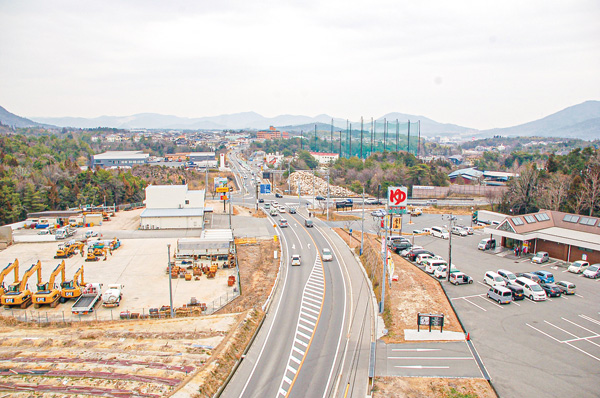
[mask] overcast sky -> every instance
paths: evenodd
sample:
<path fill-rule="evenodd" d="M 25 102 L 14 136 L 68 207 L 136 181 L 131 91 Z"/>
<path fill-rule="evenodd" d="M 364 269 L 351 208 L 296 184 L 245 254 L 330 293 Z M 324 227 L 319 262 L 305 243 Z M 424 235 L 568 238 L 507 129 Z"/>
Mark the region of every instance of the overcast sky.
<path fill-rule="evenodd" d="M 482 129 L 511 126 L 531 121 L 587 100 L 600 100 L 600 0 L 404 1 L 304 0 L 290 1 L 56 1 L 0 0 L 0 105 L 21 116 L 75 116 L 126 115 L 147 112 L 193 117 L 252 111 L 270 117 L 282 114 L 301 114 L 311 116 L 323 113 L 342 118 L 378 117 L 392 111 L 420 115 L 442 122 Z"/>

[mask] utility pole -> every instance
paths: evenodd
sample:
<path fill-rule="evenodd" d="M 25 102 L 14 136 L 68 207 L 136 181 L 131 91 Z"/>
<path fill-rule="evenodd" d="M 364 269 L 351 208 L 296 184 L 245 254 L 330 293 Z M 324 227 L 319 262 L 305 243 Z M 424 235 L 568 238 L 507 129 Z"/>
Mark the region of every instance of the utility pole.
<path fill-rule="evenodd" d="M 418 120 L 418 140 L 417 153 L 417 157 L 419 156 L 420 152 L 421 139 L 420 138 L 420 120 Z"/>
<path fill-rule="evenodd" d="M 257 182 L 255 183 L 256 197 L 256 202 L 255 200 L 256 205 L 256 209 L 258 212 L 259 202 L 259 183 Z"/>
<path fill-rule="evenodd" d="M 399 122 L 397 118 L 396 120 L 396 152 L 400 151 L 399 150 Z"/>
<path fill-rule="evenodd" d="M 384 144 L 383 148 L 383 152 L 386 152 L 387 136 L 387 120 L 388 119 L 384 118 L 384 139 L 383 144 Z"/>
<path fill-rule="evenodd" d="M 349 158 L 352 157 L 352 125 L 350 122 L 349 141 Z"/>
<path fill-rule="evenodd" d="M 361 231 L 361 242 L 360 255 L 364 254 L 363 253 L 364 243 L 364 227 L 365 207 L 365 191 L 364 186 L 363 184 L 362 201 L 362 212 Z"/>
<path fill-rule="evenodd" d="M 387 204 L 386 207 L 386 214 L 383 218 L 384 222 L 385 235 L 384 240 L 382 244 L 384 250 L 383 257 L 383 269 L 381 285 L 381 299 L 379 312 L 383 313 L 384 309 L 385 295 L 385 287 L 387 282 L 386 277 L 387 266 L 388 256 L 387 258 L 388 252 L 387 244 L 388 236 L 388 217 L 390 217 Z"/>
<path fill-rule="evenodd" d="M 333 131 L 334 127 L 333 124 L 334 122 L 332 117 L 331 124 L 330 142 L 330 152 L 333 153 Z"/>
<path fill-rule="evenodd" d="M 374 124 L 373 117 L 371 117 L 371 143 L 370 150 L 370 154 L 371 156 L 373 152 L 373 148 L 374 130 Z"/>
<path fill-rule="evenodd" d="M 315 152 L 318 152 L 317 134 L 317 124 L 315 124 L 314 129 L 315 145 Z"/>
<path fill-rule="evenodd" d="M 407 143 L 407 152 L 410 153 L 410 120 L 408 120 L 408 126 Z"/>
<path fill-rule="evenodd" d="M 449 227 L 448 231 L 449 235 L 449 253 L 448 257 L 447 278 L 448 283 L 450 280 L 450 276 L 452 268 L 452 220 L 453 216 L 451 212 L 450 214 Z"/>
<path fill-rule="evenodd" d="M 230 187 L 229 192 L 229 229 L 232 229 L 232 207 L 233 203 L 232 202 L 232 197 L 233 189 L 234 188 Z"/>
<path fill-rule="evenodd" d="M 328 172 L 327 177 L 327 204 L 326 202 L 327 210 L 327 221 L 329 221 L 329 212 L 330 194 L 330 176 Z"/>
<path fill-rule="evenodd" d="M 342 131 L 340 128 L 339 135 L 339 156 L 341 159 L 342 155 Z"/>
<path fill-rule="evenodd" d="M 172 265 L 170 259 L 170 244 L 167 244 L 168 252 L 168 258 L 169 278 L 169 287 L 170 307 L 170 314 L 171 318 L 174 318 L 173 302 L 172 293 Z"/>
<path fill-rule="evenodd" d="M 373 127 L 373 136 L 376 141 L 376 131 L 377 121 L 375 121 Z"/>

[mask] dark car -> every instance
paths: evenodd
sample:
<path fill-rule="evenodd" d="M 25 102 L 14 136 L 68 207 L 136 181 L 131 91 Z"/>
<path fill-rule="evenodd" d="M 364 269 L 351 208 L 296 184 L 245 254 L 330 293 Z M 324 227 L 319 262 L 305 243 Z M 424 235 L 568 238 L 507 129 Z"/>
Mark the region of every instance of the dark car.
<path fill-rule="evenodd" d="M 522 300 L 525 298 L 523 288 L 517 285 L 512 283 L 509 283 L 505 286 L 512 292 L 513 300 Z"/>
<path fill-rule="evenodd" d="M 306 219 L 305 222 L 305 226 L 308 227 L 313 227 L 314 225 L 312 220 Z"/>
<path fill-rule="evenodd" d="M 560 297 L 562 294 L 562 289 L 558 286 L 554 284 L 542 284 L 541 287 L 543 288 L 546 293 L 548 297 Z"/>
<path fill-rule="evenodd" d="M 278 198 L 283 198 L 283 195 L 279 193 L 275 193 L 275 197 Z"/>
<path fill-rule="evenodd" d="M 321 195 L 317 195 L 315 198 L 315 199 L 321 201 L 326 199 L 322 196 Z"/>
<path fill-rule="evenodd" d="M 519 277 L 524 277 L 529 279 L 539 284 L 543 284 L 544 283 L 541 279 L 540 277 L 535 274 L 528 272 L 524 273 L 517 273 L 516 276 Z"/>
<path fill-rule="evenodd" d="M 412 247 L 412 244 L 409 242 L 401 240 L 395 240 L 391 243 L 390 247 L 394 252 L 399 253 L 403 250 Z"/>
<path fill-rule="evenodd" d="M 264 199 L 263 198 L 259 198 L 258 201 L 260 203 L 264 203 Z"/>
<path fill-rule="evenodd" d="M 430 256 L 435 256 L 435 254 L 434 253 L 424 249 L 420 249 L 412 251 L 411 251 L 407 257 L 410 261 L 415 261 L 416 256 L 420 254 L 425 253 L 432 255 Z"/>
<path fill-rule="evenodd" d="M 297 211 L 295 207 L 290 207 L 288 210 L 289 213 L 292 214 L 296 214 L 297 212 Z"/>

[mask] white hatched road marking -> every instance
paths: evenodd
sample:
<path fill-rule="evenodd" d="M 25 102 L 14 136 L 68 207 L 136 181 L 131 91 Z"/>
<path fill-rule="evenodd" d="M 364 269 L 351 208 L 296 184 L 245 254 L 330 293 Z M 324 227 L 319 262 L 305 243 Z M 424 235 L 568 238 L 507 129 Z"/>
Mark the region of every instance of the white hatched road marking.
<path fill-rule="evenodd" d="M 320 257 L 317 255 L 313 268 L 305 285 L 303 291 L 298 320 L 294 337 L 294 343 L 291 348 L 286 369 L 296 375 L 301 365 L 315 330 L 323 303 L 325 293 L 324 276 L 324 271 Z M 287 396 L 293 381 L 284 374 L 279 389 L 278 398 Z M 295 347 L 296 343 L 306 348 L 304 352 Z M 293 355 L 296 351 L 302 355 L 300 358 Z M 294 363 L 298 366 L 298 370 L 293 367 Z M 306 326 L 300 322 L 311 325 L 311 327 Z M 308 344 L 301 340 L 306 338 Z M 314 322 L 306 320 L 308 319 L 314 320 Z M 318 302 L 315 298 L 319 298 Z"/>

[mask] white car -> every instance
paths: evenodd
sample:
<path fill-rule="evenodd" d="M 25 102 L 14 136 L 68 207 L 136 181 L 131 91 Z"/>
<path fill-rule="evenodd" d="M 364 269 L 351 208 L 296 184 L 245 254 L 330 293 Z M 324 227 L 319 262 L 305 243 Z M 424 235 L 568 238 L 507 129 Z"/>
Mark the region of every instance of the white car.
<path fill-rule="evenodd" d="M 428 259 L 424 261 L 425 265 L 425 271 L 430 274 L 434 274 L 437 269 L 443 266 L 447 266 L 447 262 L 443 260 L 438 260 Z"/>
<path fill-rule="evenodd" d="M 294 266 L 300 266 L 301 264 L 301 259 L 300 255 L 296 254 L 293 254 L 291 258 L 291 265 Z"/>
<path fill-rule="evenodd" d="M 452 234 L 458 235 L 461 236 L 467 236 L 468 234 L 468 232 L 462 228 L 457 226 L 453 226 L 452 229 Z"/>
<path fill-rule="evenodd" d="M 417 255 L 416 260 L 415 260 L 417 264 L 422 264 L 426 259 L 439 260 L 443 260 L 443 257 L 442 257 L 438 255 L 432 255 L 427 253 L 424 253 Z"/>
<path fill-rule="evenodd" d="M 325 261 L 331 261 L 333 260 L 333 256 L 331 250 L 328 248 L 323 248 L 322 253 L 322 260 Z"/>
<path fill-rule="evenodd" d="M 580 260 L 574 262 L 569 266 L 567 270 L 570 272 L 575 273 L 582 273 L 590 266 L 589 262 L 588 262 Z"/>
<path fill-rule="evenodd" d="M 541 264 L 549 261 L 549 254 L 546 252 L 537 252 L 533 257 L 531 260 L 532 263 L 536 263 Z"/>
<path fill-rule="evenodd" d="M 279 212 L 281 213 L 285 213 L 286 211 L 285 207 L 284 206 L 280 206 L 279 208 Z"/>
<path fill-rule="evenodd" d="M 438 279 L 444 279 L 448 277 L 447 270 L 448 270 L 448 266 L 439 266 L 434 272 L 434 276 Z M 456 265 L 452 264 L 451 269 L 451 273 L 457 273 L 460 271 L 454 266 Z"/>
<path fill-rule="evenodd" d="M 98 233 L 92 230 L 88 230 L 90 231 L 86 231 L 84 236 L 86 237 L 84 238 L 89 238 L 98 236 Z"/>

